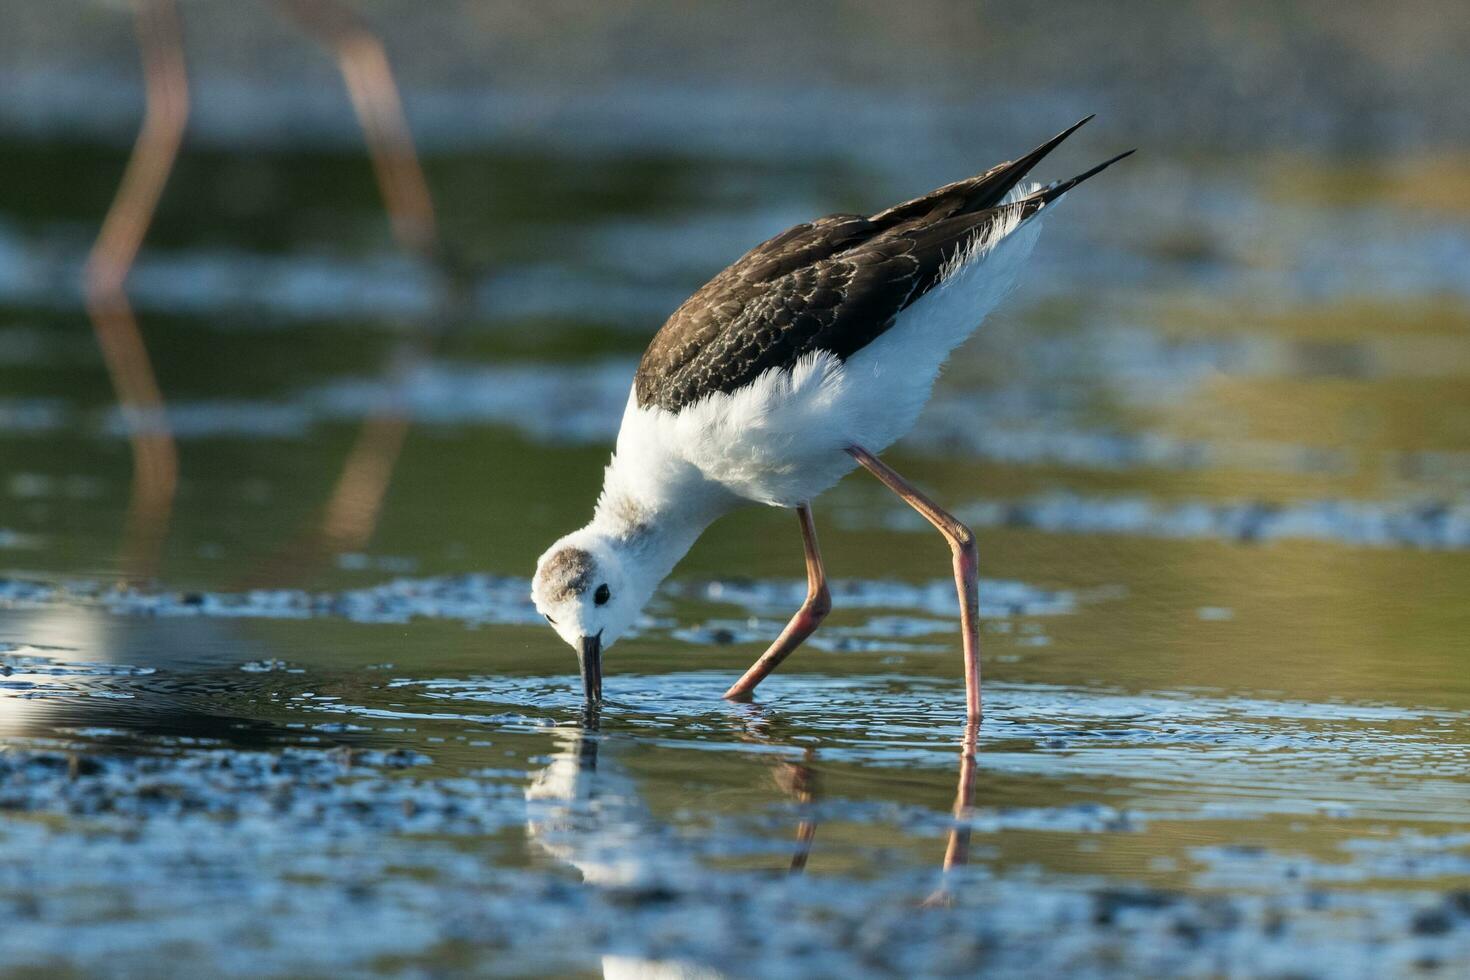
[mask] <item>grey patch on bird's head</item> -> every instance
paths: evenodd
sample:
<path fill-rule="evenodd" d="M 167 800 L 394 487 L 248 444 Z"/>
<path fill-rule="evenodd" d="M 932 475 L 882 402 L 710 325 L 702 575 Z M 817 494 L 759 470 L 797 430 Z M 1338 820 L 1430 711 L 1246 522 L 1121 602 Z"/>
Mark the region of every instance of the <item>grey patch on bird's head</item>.
<path fill-rule="evenodd" d="M 551 601 L 560 601 L 580 595 L 590 588 L 596 569 L 595 561 L 589 552 L 575 547 L 566 547 L 547 557 L 538 574 L 544 595 Z"/>

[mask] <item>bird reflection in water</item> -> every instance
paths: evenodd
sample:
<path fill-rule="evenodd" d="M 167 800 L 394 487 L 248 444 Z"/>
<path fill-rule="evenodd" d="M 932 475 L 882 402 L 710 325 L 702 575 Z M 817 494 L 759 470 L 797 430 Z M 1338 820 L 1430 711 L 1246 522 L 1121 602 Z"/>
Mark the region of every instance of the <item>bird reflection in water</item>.
<path fill-rule="evenodd" d="M 526 790 L 528 837 L 543 854 L 578 871 L 587 884 L 607 888 L 660 894 L 683 887 L 696 889 L 705 871 L 695 853 L 680 847 L 673 829 L 654 818 L 631 774 L 603 749 L 600 709 L 587 708 L 578 724 L 559 726 L 551 731 L 557 748 L 544 768 L 534 773 Z M 978 723 L 968 723 L 960 741 L 959 766 L 952 820 L 942 861 L 942 883 L 921 905 L 927 907 L 950 904 L 949 872 L 968 864 L 976 769 Z M 806 869 L 817 832 L 816 804 L 820 787 L 816 764 L 818 749 L 806 746 L 799 757 L 772 760 L 772 780 L 799 808 L 789 872 L 798 875 Z M 626 955 L 604 955 L 601 962 L 605 977 L 652 977 L 706 978 L 723 976 L 705 965 L 675 960 L 652 960 Z M 768 718 L 748 715 L 737 736 L 743 741 L 770 747 L 783 744 L 770 736 Z"/>
<path fill-rule="evenodd" d="M 791 873 L 799 873 L 805 870 L 816 831 L 816 821 L 812 812 L 816 797 L 816 774 L 811 765 L 815 757 L 815 749 L 807 748 L 800 762 L 782 760 L 773 764 L 773 778 L 777 786 L 798 804 L 802 814 L 797 826 L 796 837 L 796 847 L 790 863 Z"/>
<path fill-rule="evenodd" d="M 949 832 L 942 868 L 946 875 L 939 887 L 926 901 L 926 905 L 948 905 L 952 898 L 949 888 L 948 873 L 968 864 L 973 810 L 975 770 L 979 728 L 979 721 L 968 721 L 965 726 L 960 742 L 960 759 L 955 798 L 952 811 L 953 821 Z"/>
<path fill-rule="evenodd" d="M 814 812 L 817 795 L 817 774 L 813 765 L 816 758 L 816 749 L 807 745 L 799 761 L 788 758 L 778 758 L 770 762 L 772 782 L 796 804 L 800 815 L 795 836 L 795 847 L 789 866 L 790 873 L 797 874 L 805 870 L 816 833 L 817 823 Z M 738 734 L 742 741 L 765 746 L 780 745 L 781 741 L 770 733 L 770 720 L 763 710 L 754 705 L 747 705 L 741 715 L 742 724 Z"/>

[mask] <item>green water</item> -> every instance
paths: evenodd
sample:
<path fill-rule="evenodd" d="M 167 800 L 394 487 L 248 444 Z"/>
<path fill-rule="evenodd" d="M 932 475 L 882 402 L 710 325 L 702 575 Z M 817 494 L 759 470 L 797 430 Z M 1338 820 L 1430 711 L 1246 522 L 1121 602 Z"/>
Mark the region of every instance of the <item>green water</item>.
<path fill-rule="evenodd" d="M 944 544 L 860 474 L 814 504 L 830 575 L 846 582 L 821 638 L 793 656 L 747 706 L 718 699 L 787 610 L 769 599 L 718 600 L 701 583 L 793 584 L 802 574 L 797 524 L 789 513 L 751 508 L 716 524 L 677 570 L 639 634 L 608 655 L 607 704 L 594 727 L 580 714 L 574 656 L 505 596 L 472 593 L 466 610 L 369 623 L 330 602 L 303 619 L 251 599 L 247 615 L 193 615 L 215 596 L 238 603 L 249 586 L 337 594 L 467 572 L 525 578 L 541 549 L 587 517 L 605 465 L 626 372 L 667 307 L 757 238 L 812 212 L 869 208 L 921 190 L 837 161 L 468 153 L 429 159 L 446 239 L 469 281 L 503 276 L 490 300 L 445 327 L 410 396 L 426 408 L 410 430 L 371 536 L 344 557 L 311 546 L 364 414 L 322 392 L 372 382 L 404 338 L 434 318 L 413 298 L 385 314 L 303 315 L 279 271 L 329 258 L 350 285 L 380 259 L 394 262 L 366 164 L 350 153 L 185 155 L 145 255 L 205 264 L 162 267 L 138 294 L 138 315 L 163 392 L 180 413 L 181 481 L 156 578 L 137 587 L 169 607 L 159 616 L 118 605 L 103 592 L 0 597 L 0 738 L 12 750 L 172 758 L 245 750 L 410 749 L 428 758 L 405 777 L 483 796 L 473 829 L 427 832 L 386 822 L 333 839 L 337 870 L 306 870 L 289 842 L 312 818 L 295 810 L 245 829 L 279 845 L 246 872 L 205 834 L 188 868 L 127 883 L 109 878 L 127 832 L 166 855 L 187 815 L 89 813 L 38 796 L 0 819 L 0 903 L 40 902 L 0 966 L 96 966 L 152 929 L 171 936 L 156 961 L 211 968 L 223 943 L 248 934 L 278 972 L 614 971 L 604 954 L 812 974 L 857 969 L 834 932 L 749 939 L 743 915 L 872 930 L 897 944 L 863 961 L 875 972 L 967 973 L 979 948 L 930 943 L 916 899 L 945 890 L 945 936 L 981 935 L 997 970 L 1021 968 L 1363 974 L 1470 965 L 1470 920 L 1418 930 L 1415 917 L 1470 885 L 1470 554 L 1453 528 L 1470 486 L 1470 308 L 1440 266 L 1465 246 L 1464 227 L 1319 163 L 1340 192 L 1286 206 L 1268 166 L 1244 178 L 1226 165 L 1141 159 L 1055 217 L 1038 247 L 1036 280 L 955 357 L 933 411 L 888 459 L 942 502 L 977 508 L 1069 493 L 1061 527 L 1023 515 L 978 528 L 982 572 L 996 596 L 982 631 L 987 711 L 976 759 L 969 865 L 939 873 L 954 826 L 963 714 L 953 611 L 933 600 L 872 598 L 883 584 L 923 586 L 948 575 Z M 127 439 L 110 430 L 107 376 L 75 298 L 58 281 L 0 306 L 0 420 L 5 406 L 42 406 L 50 422 L 0 427 L 0 566 L 9 581 L 107 587 L 122 574 L 118 553 L 130 495 Z M 9 142 L 0 150 L 6 232 L 62 270 L 85 246 L 122 162 L 121 152 Z M 1269 525 L 1270 534 L 1152 522 L 1109 532 L 1097 508 L 1135 497 L 1158 511 L 1188 505 L 1255 504 L 1268 516 L 1319 502 L 1442 509 L 1433 548 L 1329 518 Z M 1048 945 L 1069 929 L 1068 899 L 1157 890 L 1121 936 L 1075 921 L 1076 949 Z M 332 955 L 292 945 L 292 903 L 366 889 L 344 916 Z M 476 407 L 477 384 L 467 371 L 523 366 L 554 420 L 547 428 L 515 404 Z M 1331 243 L 1390 227 L 1397 263 L 1343 269 Z M 1218 193 L 1223 202 L 1190 212 L 1154 203 L 1148 193 L 1165 177 Z M 607 284 L 645 291 L 611 312 L 595 300 Z M 804 885 L 779 876 L 810 839 Z M 52 876 L 38 854 L 72 854 L 70 874 Z M 488 903 L 466 924 L 447 914 L 478 894 Z M 67 923 L 81 937 L 74 951 L 46 945 Z M 600 922 L 590 933 L 562 920 L 569 909 Z M 637 260 L 637 242 L 665 241 L 655 258 Z M 227 889 L 209 884 L 222 868 L 245 880 Z"/>

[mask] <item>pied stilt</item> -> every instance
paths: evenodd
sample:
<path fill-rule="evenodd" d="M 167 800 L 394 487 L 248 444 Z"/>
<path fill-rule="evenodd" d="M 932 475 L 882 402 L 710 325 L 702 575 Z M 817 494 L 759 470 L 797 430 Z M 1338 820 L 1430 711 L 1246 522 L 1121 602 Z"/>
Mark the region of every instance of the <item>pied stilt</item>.
<path fill-rule="evenodd" d="M 1028 172 L 1090 116 L 1023 156 L 868 217 L 840 213 L 799 225 L 754 248 L 690 297 L 658 331 L 641 359 L 592 521 L 554 543 L 539 559 L 532 592 L 537 608 L 578 654 L 587 701 L 601 699 L 602 653 L 631 626 L 653 591 L 713 520 L 749 502 L 796 509 L 804 543 L 809 586 L 806 600 L 774 643 L 725 695 L 744 699 L 819 625 L 831 606 L 809 501 L 861 465 L 927 519 L 949 542 L 960 603 L 968 719 L 981 717 L 977 566 L 973 533 L 877 458 L 915 424 L 943 363 L 1013 287 L 1039 233 L 1039 218 L 1069 190 L 1129 153 L 1121 154 L 1072 179 L 1041 186 L 1020 184 Z"/>

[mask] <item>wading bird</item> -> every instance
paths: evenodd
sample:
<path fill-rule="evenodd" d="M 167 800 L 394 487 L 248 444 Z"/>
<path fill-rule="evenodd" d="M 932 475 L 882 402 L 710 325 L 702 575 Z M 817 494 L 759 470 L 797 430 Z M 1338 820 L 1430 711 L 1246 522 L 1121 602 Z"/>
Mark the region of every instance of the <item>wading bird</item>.
<path fill-rule="evenodd" d="M 867 217 L 840 213 L 795 226 L 750 251 L 683 302 L 654 337 L 640 362 L 592 521 L 554 543 L 539 559 L 532 590 L 536 607 L 578 655 L 587 702 L 601 700 L 602 653 L 629 628 L 660 583 L 713 520 L 746 503 L 795 508 L 804 542 L 809 588 L 806 600 L 774 643 L 724 696 L 744 699 L 818 626 L 831 607 L 809 502 L 860 464 L 928 520 L 949 541 L 960 604 L 967 714 L 972 723 L 981 717 L 977 563 L 973 533 L 877 458 L 879 453 L 912 429 L 943 363 L 1012 288 L 1039 232 L 1039 219 L 1072 188 L 1133 151 L 1119 155 L 1071 179 L 1040 187 L 1020 184 L 1029 171 L 1091 116 L 1015 160 Z"/>

